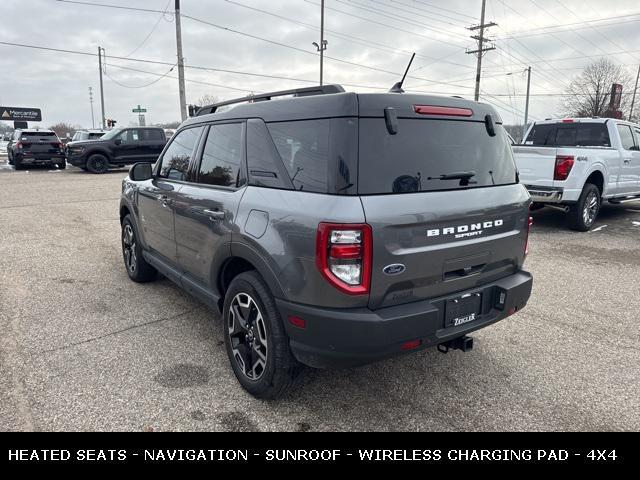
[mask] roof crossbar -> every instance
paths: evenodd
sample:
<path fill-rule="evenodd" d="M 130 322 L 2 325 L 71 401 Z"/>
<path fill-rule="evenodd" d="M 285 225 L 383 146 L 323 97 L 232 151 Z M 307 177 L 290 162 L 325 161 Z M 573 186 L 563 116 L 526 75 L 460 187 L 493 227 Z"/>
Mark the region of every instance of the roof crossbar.
<path fill-rule="evenodd" d="M 335 84 L 326 85 L 309 87 L 294 89 L 280 91 L 248 96 L 240 98 L 225 101 L 210 105 L 199 107 L 190 106 L 190 110 L 191 116 L 200 116 L 215 113 L 219 107 L 242 103 L 248 103 L 265 101 L 269 101 L 276 97 L 290 96 L 297 97 L 341 93 L 346 92 L 342 86 Z"/>

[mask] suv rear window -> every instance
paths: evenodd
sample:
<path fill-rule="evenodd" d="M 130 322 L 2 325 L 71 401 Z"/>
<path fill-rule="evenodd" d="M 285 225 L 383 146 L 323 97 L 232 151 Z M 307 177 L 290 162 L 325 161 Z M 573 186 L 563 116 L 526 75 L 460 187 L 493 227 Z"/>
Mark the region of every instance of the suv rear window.
<path fill-rule="evenodd" d="M 22 132 L 21 135 L 21 139 L 28 139 L 30 140 L 36 138 L 43 138 L 50 139 L 53 137 L 57 137 L 55 133 L 56 132 Z"/>
<path fill-rule="evenodd" d="M 357 119 L 347 118 L 324 119 L 268 123 L 267 128 L 293 185 L 296 190 L 319 193 L 340 194 L 355 194 L 357 151 Z M 248 142 L 254 143 L 256 139 L 248 138 Z M 250 163 L 249 170 L 254 169 Z"/>
<path fill-rule="evenodd" d="M 542 146 L 573 147 L 610 147 L 611 145 L 607 126 L 603 123 L 559 123 L 555 124 L 548 124 L 534 125 L 528 136 L 524 143 L 527 145 Z"/>
<path fill-rule="evenodd" d="M 496 125 L 497 135 L 492 138 L 487 132 L 485 124 L 481 122 L 421 119 L 399 119 L 397 135 L 389 135 L 383 118 L 360 118 L 359 179 L 358 194 L 410 193 L 423 191 L 448 190 L 510 184 L 516 183 L 516 168 L 506 133 L 501 125 Z M 475 173 L 467 185 L 459 179 L 441 180 L 439 176 L 470 171 Z"/>

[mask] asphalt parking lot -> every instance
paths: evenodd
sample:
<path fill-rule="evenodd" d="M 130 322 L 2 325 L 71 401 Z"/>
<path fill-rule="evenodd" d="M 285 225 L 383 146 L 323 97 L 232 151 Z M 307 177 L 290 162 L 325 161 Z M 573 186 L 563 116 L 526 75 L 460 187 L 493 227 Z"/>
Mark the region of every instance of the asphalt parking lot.
<path fill-rule="evenodd" d="M 130 282 L 122 264 L 118 210 L 120 186 L 125 170 L 96 176 L 71 168 L 65 171 L 43 169 L 15 172 L 0 159 L 0 430 L 238 430 L 242 431 L 297 430 L 640 430 L 640 202 L 617 206 L 605 205 L 595 231 L 581 234 L 565 230 L 562 213 L 547 209 L 535 213 L 528 269 L 535 275 L 534 293 L 527 308 L 513 317 L 474 334 L 476 348 L 470 353 L 452 352 L 446 355 L 430 350 L 355 369 L 339 371 L 308 371 L 298 392 L 279 402 L 259 402 L 243 391 L 231 372 L 223 343 L 220 319 L 165 278 L 146 286 Z"/>

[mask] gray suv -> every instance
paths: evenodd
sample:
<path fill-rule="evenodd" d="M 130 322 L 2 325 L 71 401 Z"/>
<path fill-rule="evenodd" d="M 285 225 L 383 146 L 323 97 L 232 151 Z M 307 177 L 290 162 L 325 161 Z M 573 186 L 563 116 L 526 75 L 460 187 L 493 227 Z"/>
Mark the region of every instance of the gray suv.
<path fill-rule="evenodd" d="M 235 375 L 244 388 L 258 398 L 276 398 L 296 382 L 303 365 L 319 368 L 353 366 L 428 347 L 471 350 L 473 340 L 465 335 L 512 315 L 526 305 L 532 289 L 532 275 L 522 270 L 528 244 L 530 197 L 520 184 L 506 132 L 496 111 L 490 106 L 455 98 L 398 93 L 376 94 L 346 93 L 340 86 L 330 85 L 255 96 L 205 107 L 181 125 L 155 164 L 137 163 L 123 182 L 120 212 L 124 261 L 130 279 L 139 282 L 151 281 L 158 271 L 222 314 L 225 344 Z"/>

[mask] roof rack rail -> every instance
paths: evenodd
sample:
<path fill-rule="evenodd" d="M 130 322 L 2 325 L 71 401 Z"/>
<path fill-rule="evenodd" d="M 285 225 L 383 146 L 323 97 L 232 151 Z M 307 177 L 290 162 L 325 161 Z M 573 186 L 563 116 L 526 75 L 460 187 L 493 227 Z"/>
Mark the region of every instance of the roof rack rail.
<path fill-rule="evenodd" d="M 200 116 L 215 113 L 219 107 L 247 102 L 255 102 L 268 101 L 275 97 L 287 96 L 290 95 L 296 97 L 341 93 L 345 92 L 344 88 L 340 85 L 334 84 L 286 90 L 256 95 L 252 95 L 240 98 L 229 100 L 206 106 L 190 108 L 190 114 L 193 110 L 192 116 Z"/>

